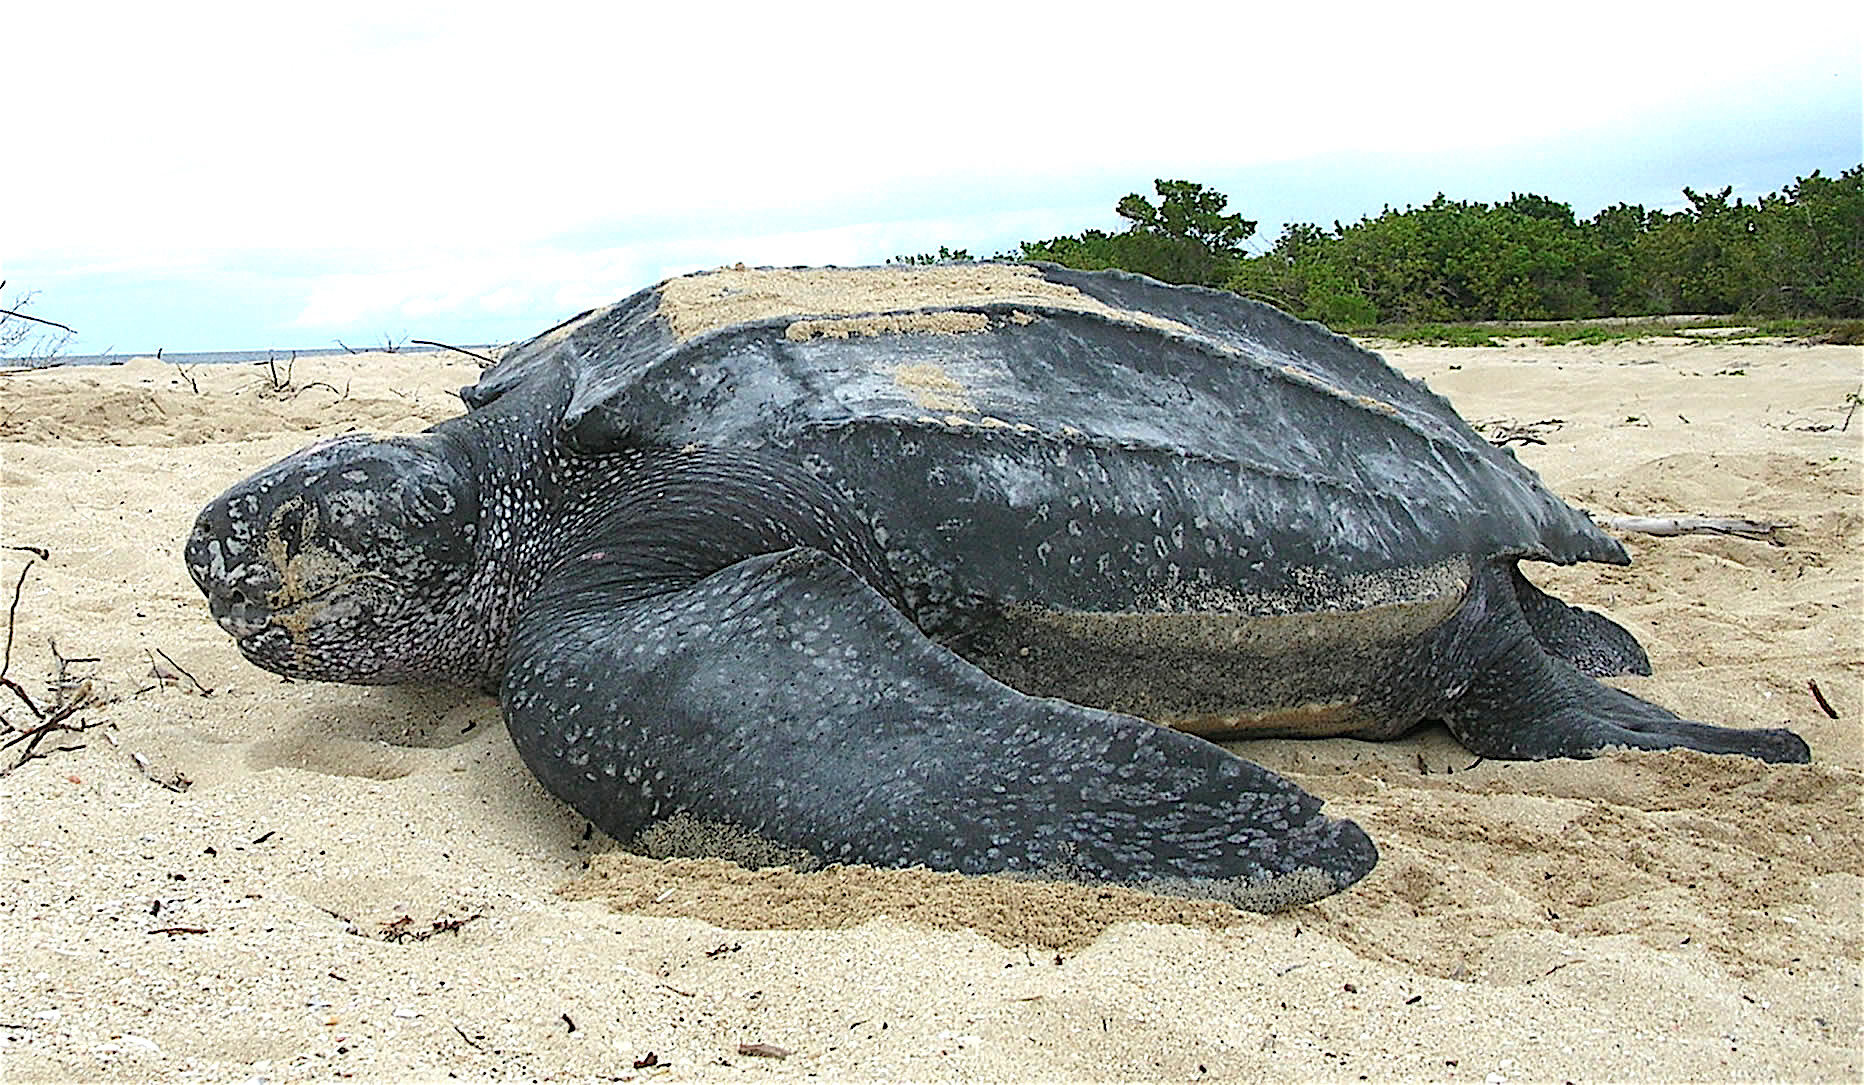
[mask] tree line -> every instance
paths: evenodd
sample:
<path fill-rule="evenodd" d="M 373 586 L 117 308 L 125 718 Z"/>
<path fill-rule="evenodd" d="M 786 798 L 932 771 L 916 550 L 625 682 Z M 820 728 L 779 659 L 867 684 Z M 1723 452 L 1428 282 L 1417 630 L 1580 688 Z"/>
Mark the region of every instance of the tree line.
<path fill-rule="evenodd" d="M 1582 319 L 1599 317 L 1692 314 L 1864 318 L 1864 167 L 1863 163 L 1832 179 L 1817 172 L 1751 202 L 1732 197 L 1732 187 L 1706 193 L 1682 189 L 1689 206 L 1673 213 L 1621 202 L 1580 220 L 1568 205 L 1535 194 L 1516 194 L 1500 204 L 1437 197 L 1423 207 L 1390 208 L 1347 225 L 1290 224 L 1264 252 L 1245 249 L 1258 224 L 1229 209 L 1226 195 L 1188 180 L 1158 180 L 1154 199 L 1130 193 L 1115 206 L 1126 227 L 1022 243 L 1005 257 L 1049 261 L 1081 269 L 1120 268 L 1172 282 L 1230 289 L 1337 327 L 1358 328 L 1384 323 Z M 941 249 L 939 254 L 899 258 L 906 263 L 971 258 L 962 250 Z"/>

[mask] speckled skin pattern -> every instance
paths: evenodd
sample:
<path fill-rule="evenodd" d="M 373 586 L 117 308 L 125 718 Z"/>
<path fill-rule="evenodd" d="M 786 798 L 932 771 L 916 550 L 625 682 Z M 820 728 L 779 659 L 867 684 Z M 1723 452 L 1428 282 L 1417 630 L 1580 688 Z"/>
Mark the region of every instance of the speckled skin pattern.
<path fill-rule="evenodd" d="M 1343 339 L 1229 295 L 1049 267 L 1015 270 L 1100 305 L 1092 312 L 1018 296 L 866 323 L 843 337 L 811 311 L 677 334 L 656 287 L 521 344 L 463 395 L 471 411 L 415 437 L 325 441 L 258 473 L 203 510 L 186 553 L 215 617 L 255 664 L 294 677 L 353 682 L 446 681 L 498 691 L 519 753 L 550 790 L 624 843 L 696 819 L 796 857 L 1132 884 L 1274 910 L 1351 885 L 1377 861 L 1367 836 L 1289 782 L 1180 730 L 1394 737 L 1437 717 L 1478 755 L 1509 758 L 1588 756 L 1607 746 L 1678 747 L 1805 761 L 1806 745 L 1787 731 L 1739 731 L 1689 722 L 1587 677 L 1648 669 L 1636 640 L 1609 620 L 1542 595 L 1515 568 L 1520 559 L 1625 561 L 1621 548 L 1462 423 L 1442 400 Z"/>

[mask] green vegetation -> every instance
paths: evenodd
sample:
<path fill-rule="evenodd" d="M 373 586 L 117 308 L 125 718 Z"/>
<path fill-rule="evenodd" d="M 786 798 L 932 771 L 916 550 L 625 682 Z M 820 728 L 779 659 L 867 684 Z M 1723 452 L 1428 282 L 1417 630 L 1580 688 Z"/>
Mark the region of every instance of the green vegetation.
<path fill-rule="evenodd" d="M 1110 234 L 1093 228 L 1077 235 L 1020 244 L 1019 259 L 1048 261 L 1086 270 L 1115 268 L 1142 273 L 1165 282 L 1223 287 L 1246 255 L 1242 243 L 1254 234 L 1257 223 L 1224 211 L 1229 198 L 1202 185 L 1184 180 L 1155 180 L 1156 205 L 1140 194 L 1128 194 L 1117 203 L 1115 212 L 1130 223 L 1124 231 Z"/>
<path fill-rule="evenodd" d="M 1832 179 L 1815 172 L 1751 203 L 1731 198 L 1731 187 L 1710 194 L 1683 189 L 1690 206 L 1674 213 L 1619 203 L 1581 221 L 1567 205 L 1536 194 L 1516 194 L 1504 203 L 1453 201 L 1441 194 L 1423 207 L 1391 208 L 1349 225 L 1290 224 L 1266 251 L 1250 256 L 1243 247 L 1257 224 L 1229 211 L 1227 196 L 1193 181 L 1156 181 L 1157 202 L 1133 193 L 1115 205 L 1127 227 L 1022 243 L 1008 258 L 1046 260 L 1081 269 L 1121 268 L 1170 282 L 1225 287 L 1333 326 L 1419 342 L 1488 343 L 1500 338 L 1530 336 L 1552 342 L 1605 341 L 1661 333 L 1670 327 L 1608 318 L 1698 314 L 1744 317 L 1719 324 L 1753 326 L 1757 335 L 1787 335 L 1857 343 L 1864 334 L 1864 170 L 1864 163 Z M 937 255 L 895 258 L 907 264 L 970 259 L 964 251 L 941 248 Z M 1521 327 L 1523 321 L 1567 323 Z"/>
<path fill-rule="evenodd" d="M 955 263 L 967 263 L 974 262 L 974 258 L 964 249 L 954 249 L 941 245 L 936 253 L 924 253 L 912 255 L 896 255 L 886 262 L 893 265 L 926 266 Z"/>
<path fill-rule="evenodd" d="M 1021 243 L 1015 251 L 999 254 L 998 259 L 1047 261 L 1085 270 L 1120 269 L 1141 273 L 1166 282 L 1223 287 L 1247 255 L 1242 244 L 1254 234 L 1257 224 L 1236 213 L 1225 213 L 1228 197 L 1195 182 L 1155 180 L 1156 204 L 1140 194 L 1129 194 L 1118 201 L 1115 210 L 1129 225 L 1115 234 L 1092 228 L 1079 234 Z M 887 263 L 899 265 L 932 265 L 972 261 L 969 251 L 941 246 L 937 252 L 895 256 Z"/>
<path fill-rule="evenodd" d="M 1349 327 L 1387 322 L 1560 320 L 1687 313 L 1864 318 L 1864 165 L 1831 180 L 1816 173 L 1751 204 L 1729 199 L 1730 188 L 1710 195 L 1683 189 L 1690 207 L 1672 214 L 1619 203 L 1582 222 L 1568 206 L 1537 195 L 1518 195 L 1501 204 L 1452 201 L 1440 195 L 1425 207 L 1392 210 L 1328 232 L 1304 223 L 1290 226 L 1267 253 L 1244 261 L 1227 285 L 1242 292 L 1281 300 L 1298 313 Z"/>

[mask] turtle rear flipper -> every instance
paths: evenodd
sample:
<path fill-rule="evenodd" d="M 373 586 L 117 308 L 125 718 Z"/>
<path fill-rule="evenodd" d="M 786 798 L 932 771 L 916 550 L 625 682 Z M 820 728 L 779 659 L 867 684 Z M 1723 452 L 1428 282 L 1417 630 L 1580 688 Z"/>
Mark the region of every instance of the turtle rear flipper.
<path fill-rule="evenodd" d="M 610 834 L 629 842 L 680 822 L 724 827 L 769 845 L 765 854 L 837 862 L 1053 877 L 1217 898 L 1262 911 L 1300 905 L 1349 885 L 1372 869 L 1377 851 L 1356 824 L 1321 815 L 1319 801 L 1272 773 L 1203 741 L 1135 718 L 1017 693 L 930 640 L 846 566 L 818 550 L 796 549 L 748 558 L 684 587 L 632 600 L 624 576 L 603 584 L 599 567 L 552 579 L 520 618 L 502 697 L 507 722 L 521 755 L 546 787 Z"/>
<path fill-rule="evenodd" d="M 1515 563 L 1510 562 L 1510 578 L 1520 609 L 1541 645 L 1547 652 L 1569 663 L 1583 674 L 1598 677 L 1622 675 L 1648 675 L 1652 672 L 1647 654 L 1633 635 L 1619 624 L 1602 614 L 1566 603 L 1542 591 L 1522 574 Z"/>
<path fill-rule="evenodd" d="M 1686 719 L 1625 692 L 1601 684 L 1549 650 L 1541 638 L 1542 630 L 1523 614 L 1518 589 L 1526 583 L 1516 571 L 1512 591 L 1493 562 L 1477 576 L 1468 601 L 1453 621 L 1480 628 L 1481 653 L 1470 682 L 1443 713 L 1448 728 L 1466 747 L 1480 756 L 1506 760 L 1592 757 L 1610 746 L 1649 749 L 1687 748 L 1711 753 L 1742 754 L 1773 762 L 1809 762 L 1809 747 L 1798 735 L 1784 728 L 1742 729 L 1715 726 Z M 1620 629 L 1601 616 L 1565 608 Z"/>

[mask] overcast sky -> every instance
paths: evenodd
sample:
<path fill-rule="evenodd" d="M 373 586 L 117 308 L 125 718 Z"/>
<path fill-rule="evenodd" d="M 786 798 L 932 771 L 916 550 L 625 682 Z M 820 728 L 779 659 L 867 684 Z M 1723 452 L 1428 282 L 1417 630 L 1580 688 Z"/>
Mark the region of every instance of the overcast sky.
<path fill-rule="evenodd" d="M 0 84 L 9 118 L 0 164 L 0 272 L 7 300 L 34 289 L 33 311 L 77 327 L 72 353 L 322 346 L 413 337 L 472 343 L 512 340 L 681 271 L 724 264 L 861 264 L 949 245 L 987 256 L 1022 241 L 1118 224 L 1113 202 L 1161 177 L 1196 180 L 1224 191 L 1270 242 L 1286 221 L 1334 222 L 1432 197 L 1495 200 L 1526 190 L 1571 203 L 1582 216 L 1621 200 L 1676 208 L 1683 185 L 1759 196 L 1818 168 L 1830 176 L 1864 159 L 1860 49 L 1864 23 L 1854 4 L 1316 4 L 1276 15 L 1247 4 L 939 3 L 481 4 L 330 0 L 314 4 L 61 3 L 14 5 L 0 22 Z"/>

